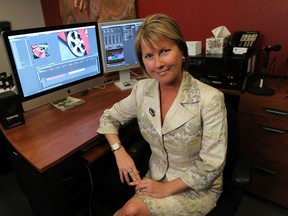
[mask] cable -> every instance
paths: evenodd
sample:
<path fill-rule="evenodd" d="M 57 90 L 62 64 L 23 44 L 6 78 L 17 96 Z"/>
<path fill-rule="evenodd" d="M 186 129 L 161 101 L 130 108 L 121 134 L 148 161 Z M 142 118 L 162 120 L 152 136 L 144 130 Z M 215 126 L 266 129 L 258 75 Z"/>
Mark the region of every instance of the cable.
<path fill-rule="evenodd" d="M 89 198 L 88 208 L 89 214 L 90 216 L 94 215 L 92 213 L 92 202 L 93 196 L 94 186 L 93 179 L 88 163 L 85 163 L 85 167 L 87 168 L 88 173 L 91 186 L 91 188 Z"/>

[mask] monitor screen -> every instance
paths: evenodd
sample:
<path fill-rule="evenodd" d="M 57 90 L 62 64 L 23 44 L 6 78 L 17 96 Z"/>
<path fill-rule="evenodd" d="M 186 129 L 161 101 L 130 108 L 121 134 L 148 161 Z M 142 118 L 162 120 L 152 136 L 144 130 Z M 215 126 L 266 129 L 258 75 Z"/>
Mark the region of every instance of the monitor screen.
<path fill-rule="evenodd" d="M 120 89 L 124 89 L 131 88 L 135 81 L 130 79 L 130 69 L 139 67 L 138 59 L 135 52 L 134 45 L 134 41 L 136 34 L 138 30 L 142 25 L 143 19 L 132 19 L 130 20 L 124 20 L 98 23 L 99 32 L 100 36 L 100 41 L 101 47 L 104 73 L 108 73 L 112 72 L 119 71 L 120 78 L 120 82 L 115 83 Z"/>
<path fill-rule="evenodd" d="M 3 33 L 3 37 L 12 69 L 18 93 L 25 111 L 59 100 L 68 96 L 104 83 L 97 23 L 95 22 L 88 23 L 72 24 L 68 25 L 8 31 Z"/>

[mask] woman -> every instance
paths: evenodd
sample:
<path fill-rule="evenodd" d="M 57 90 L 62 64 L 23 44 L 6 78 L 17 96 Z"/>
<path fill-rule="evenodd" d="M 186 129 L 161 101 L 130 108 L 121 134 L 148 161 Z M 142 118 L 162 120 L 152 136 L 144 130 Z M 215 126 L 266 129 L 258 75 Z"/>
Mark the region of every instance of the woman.
<path fill-rule="evenodd" d="M 105 111 L 101 119 L 98 132 L 104 134 L 110 144 L 115 155 L 121 181 L 125 181 L 132 186 L 135 186 L 135 195 L 114 215 L 205 215 L 213 209 L 222 190 L 222 172 L 224 167 L 227 144 L 227 133 L 226 112 L 223 94 L 219 91 L 193 78 L 186 70 L 189 66 L 189 58 L 186 43 L 178 25 L 172 18 L 162 14 L 155 14 L 146 18 L 138 32 L 135 41 L 136 52 L 142 69 L 150 75 L 151 79 L 139 80 L 129 96 L 116 104 L 110 109 Z M 150 145 L 152 153 L 149 164 L 149 170 L 144 179 L 141 179 L 133 161 L 121 145 L 118 135 L 118 128 L 133 118 L 137 119 L 142 136 Z M 130 175 L 132 182 L 128 179 Z"/>

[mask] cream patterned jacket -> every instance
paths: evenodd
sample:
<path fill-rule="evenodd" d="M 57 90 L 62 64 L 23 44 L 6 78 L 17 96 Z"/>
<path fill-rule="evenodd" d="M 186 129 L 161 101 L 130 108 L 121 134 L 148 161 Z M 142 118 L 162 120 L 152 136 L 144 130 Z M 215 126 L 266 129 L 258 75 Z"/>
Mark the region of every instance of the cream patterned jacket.
<path fill-rule="evenodd" d="M 118 133 L 119 127 L 132 119 L 137 118 L 141 133 L 145 139 L 150 145 L 152 152 L 149 164 L 150 168 L 148 176 L 155 180 L 160 180 L 166 177 L 169 181 L 179 177 L 189 186 L 195 191 L 212 190 L 216 192 L 220 192 L 222 188 L 222 173 L 225 162 L 227 143 L 227 128 L 226 111 L 223 94 L 220 91 L 205 84 L 192 77 L 188 72 L 183 72 L 183 76 L 180 88 L 177 96 L 169 111 L 167 113 L 162 127 L 161 122 L 159 91 L 159 86 L 157 81 L 153 79 L 139 80 L 128 97 L 115 104 L 112 108 L 105 111 L 100 120 L 100 125 L 97 132 L 102 134 L 109 133 Z"/>

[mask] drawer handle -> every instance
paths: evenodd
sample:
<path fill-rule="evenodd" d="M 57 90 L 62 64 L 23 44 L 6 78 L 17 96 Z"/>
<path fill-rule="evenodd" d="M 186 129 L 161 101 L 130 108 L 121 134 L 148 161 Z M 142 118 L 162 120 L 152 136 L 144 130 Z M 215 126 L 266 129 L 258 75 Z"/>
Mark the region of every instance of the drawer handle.
<path fill-rule="evenodd" d="M 267 173 L 271 175 L 276 175 L 277 173 L 277 172 L 263 167 L 255 165 L 253 165 L 253 169 L 254 168 L 260 171 Z"/>
<path fill-rule="evenodd" d="M 266 112 L 273 114 L 281 115 L 286 116 L 288 116 L 288 112 L 277 110 L 268 108 L 264 108 Z"/>
<path fill-rule="evenodd" d="M 282 130 L 269 127 L 265 126 L 261 126 L 262 129 L 270 132 L 282 134 L 286 133 L 286 131 Z"/>
<path fill-rule="evenodd" d="M 12 153 L 14 156 L 18 156 L 18 153 L 14 151 L 12 151 Z"/>

